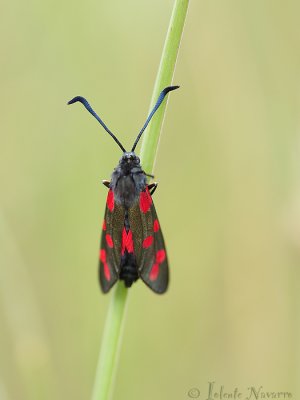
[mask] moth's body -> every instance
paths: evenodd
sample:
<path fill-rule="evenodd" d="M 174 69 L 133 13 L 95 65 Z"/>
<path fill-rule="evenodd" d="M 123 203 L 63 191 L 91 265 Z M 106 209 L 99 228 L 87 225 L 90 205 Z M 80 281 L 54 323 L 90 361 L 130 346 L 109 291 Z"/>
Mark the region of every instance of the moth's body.
<path fill-rule="evenodd" d="M 132 152 L 125 152 L 113 172 L 110 181 L 103 181 L 104 185 L 109 188 L 100 247 L 100 258 L 99 279 L 103 291 L 107 292 L 117 279 L 123 280 L 126 287 L 130 287 L 138 278 L 142 278 L 145 283 L 153 290 L 158 293 L 163 293 L 167 289 L 168 281 L 168 265 L 164 242 L 162 234 L 151 195 L 157 187 L 157 183 L 147 184 L 147 176 L 141 167 L 139 158 Z"/>
<path fill-rule="evenodd" d="M 124 216 L 124 227 L 127 233 L 130 231 L 130 224 L 128 210 L 137 204 L 139 200 L 140 192 L 146 188 L 147 183 L 145 174 L 140 165 L 140 161 L 134 152 L 125 152 L 120 160 L 118 165 L 113 171 L 109 187 L 111 188 L 114 194 L 115 203 L 124 207 L 125 211 Z M 126 248 L 124 253 L 121 257 L 119 278 L 124 281 L 126 287 L 130 287 L 138 278 L 138 269 L 135 253 L 129 253 Z"/>
<path fill-rule="evenodd" d="M 167 93 L 178 88 L 178 86 L 171 86 L 162 90 L 144 125 L 138 135 L 130 152 L 127 152 L 120 142 L 95 112 L 85 98 L 76 95 L 68 104 L 72 104 L 78 101 L 91 113 L 114 140 L 122 150 L 123 154 L 111 177 L 111 181 L 102 181 L 109 189 L 107 197 L 105 213 L 103 222 L 99 256 L 99 279 L 101 288 L 104 293 L 108 292 L 118 279 L 123 280 L 127 288 L 140 277 L 155 293 L 163 293 L 167 290 L 168 282 L 168 263 L 163 236 L 151 196 L 156 188 L 157 183 L 147 184 L 147 176 L 152 176 L 145 173 L 140 164 L 140 160 L 134 151 L 142 135 L 154 114 L 164 99 Z"/>

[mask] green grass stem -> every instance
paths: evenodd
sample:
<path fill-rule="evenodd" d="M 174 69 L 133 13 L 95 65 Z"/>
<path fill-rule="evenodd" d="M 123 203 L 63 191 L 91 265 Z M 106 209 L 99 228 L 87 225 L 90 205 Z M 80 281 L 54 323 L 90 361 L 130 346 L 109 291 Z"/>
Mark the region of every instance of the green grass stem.
<path fill-rule="evenodd" d="M 128 290 L 124 287 L 124 283 L 119 281 L 116 286 L 113 293 L 105 325 L 96 373 L 94 387 L 92 396 L 92 400 L 108 400 L 112 393 L 112 385 L 118 359 L 118 354 L 121 342 L 122 328 L 125 314 L 127 294 Z M 152 109 L 162 89 L 171 84 L 176 62 L 179 47 L 189 2 L 188 0 L 175 0 L 165 43 L 155 83 L 150 105 L 150 109 Z M 143 168 L 147 173 L 151 173 L 153 169 L 157 149 L 167 101 L 164 101 L 144 133 L 140 155 Z"/>
<path fill-rule="evenodd" d="M 94 386 L 92 397 L 92 400 L 105 400 L 109 398 L 111 388 L 114 375 L 114 371 L 118 358 L 118 354 L 121 341 L 122 329 L 126 306 L 126 302 L 128 291 L 123 282 L 119 281 L 114 290 L 108 311 L 102 341 Z"/>
<path fill-rule="evenodd" d="M 166 38 L 157 75 L 150 104 L 150 110 L 152 109 L 162 89 L 170 85 L 174 74 L 177 57 L 183 30 L 189 2 L 188 0 L 175 0 Z M 171 92 L 157 111 L 154 118 L 151 121 L 147 129 L 144 133 L 140 155 L 141 161 L 144 171 L 150 174 L 153 170 L 161 130 L 165 113 L 166 105 L 169 97 L 175 94 Z"/>

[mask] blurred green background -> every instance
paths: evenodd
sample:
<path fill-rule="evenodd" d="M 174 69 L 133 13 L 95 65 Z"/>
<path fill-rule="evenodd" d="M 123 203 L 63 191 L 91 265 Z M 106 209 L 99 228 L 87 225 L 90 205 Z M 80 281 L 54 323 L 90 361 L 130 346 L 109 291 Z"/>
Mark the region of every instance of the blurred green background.
<path fill-rule="evenodd" d="M 295 399 L 300 398 L 299 374 L 300 352 L 299 344 L 300 168 L 300 79 L 299 2 L 272 0 L 194 2 L 190 6 L 174 79 L 182 88 L 170 95 L 155 171 L 160 186 L 154 196 L 168 249 L 171 273 L 170 289 L 165 296 L 156 296 L 140 281 L 130 291 L 121 353 L 115 388 L 114 399 L 187 399 L 190 388 L 200 389 L 200 399 L 207 399 L 208 380 L 230 393 L 236 386 L 245 398 L 249 385 L 267 391 L 290 391 Z M 120 157 L 120 149 L 81 106 L 66 107 L 66 102 L 77 94 L 85 96 L 125 146 L 129 148 L 145 119 L 174 0 L 60 2 L 60 1 L 2 2 L 0 19 L 1 39 L 1 93 L 0 306 L 0 400 L 90 399 L 105 318 L 111 295 L 102 296 L 97 283 L 97 255 L 106 194 L 100 180 L 108 178 Z"/>

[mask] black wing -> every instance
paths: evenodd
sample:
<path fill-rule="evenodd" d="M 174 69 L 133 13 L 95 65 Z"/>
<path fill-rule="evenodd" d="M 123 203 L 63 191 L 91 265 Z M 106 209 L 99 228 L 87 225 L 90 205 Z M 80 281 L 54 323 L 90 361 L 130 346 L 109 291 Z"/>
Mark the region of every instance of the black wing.
<path fill-rule="evenodd" d="M 156 293 L 163 293 L 167 290 L 168 284 L 168 261 L 163 236 L 152 199 L 147 186 L 146 189 L 140 193 L 139 202 L 133 207 L 129 209 L 129 221 L 132 232 L 134 245 L 134 250 L 137 262 L 139 275 L 144 282 Z"/>
<path fill-rule="evenodd" d="M 107 196 L 106 207 L 102 230 L 102 234 L 99 257 L 99 278 L 102 291 L 105 293 L 109 291 L 119 278 L 121 254 L 121 248 L 122 232 L 124 225 L 124 221 L 125 215 L 124 208 L 114 203 L 114 192 L 110 189 Z"/>

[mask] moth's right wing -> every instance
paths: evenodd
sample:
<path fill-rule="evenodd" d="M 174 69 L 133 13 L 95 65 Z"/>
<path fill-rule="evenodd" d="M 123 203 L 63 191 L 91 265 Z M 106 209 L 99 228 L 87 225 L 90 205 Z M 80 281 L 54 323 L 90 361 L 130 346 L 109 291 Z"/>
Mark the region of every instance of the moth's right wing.
<path fill-rule="evenodd" d="M 148 186 L 144 190 L 140 192 L 139 202 L 133 207 L 129 209 L 129 220 L 133 235 L 134 249 L 138 266 L 138 272 L 141 279 L 155 292 L 160 294 L 166 292 L 168 285 L 169 277 L 168 260 L 164 241 L 161 229 L 156 212 Z"/>

